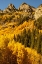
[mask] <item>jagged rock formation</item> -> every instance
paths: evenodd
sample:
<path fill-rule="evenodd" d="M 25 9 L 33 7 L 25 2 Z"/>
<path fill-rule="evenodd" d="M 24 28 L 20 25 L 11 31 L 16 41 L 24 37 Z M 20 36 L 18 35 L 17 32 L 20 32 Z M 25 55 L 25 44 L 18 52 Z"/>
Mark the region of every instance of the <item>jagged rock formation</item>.
<path fill-rule="evenodd" d="M 18 9 L 18 10 L 26 12 L 28 12 L 29 16 L 29 18 L 30 18 L 34 19 L 34 15 L 33 12 L 35 12 L 36 8 L 34 8 L 34 7 L 29 5 L 25 3 L 22 3 Z"/>
<path fill-rule="evenodd" d="M 42 16 L 42 3 L 35 11 L 35 15 L 34 16 L 36 20 L 41 16 Z"/>
<path fill-rule="evenodd" d="M 9 4 L 9 6 L 4 10 L 2 11 L 5 12 L 9 12 L 16 11 L 16 9 L 14 5 L 13 4 Z"/>
<path fill-rule="evenodd" d="M 42 4 L 37 8 L 36 8 L 25 3 L 22 3 L 18 9 L 17 10 L 13 4 L 9 4 L 7 8 L 3 10 L 0 9 L 0 13 L 8 13 L 6 12 L 10 13 L 9 12 L 17 11 L 21 11 L 28 12 L 29 18 L 36 19 L 38 19 L 41 15 L 42 17 Z"/>
<path fill-rule="evenodd" d="M 19 10 L 21 10 L 25 12 L 31 12 L 35 11 L 35 8 L 34 7 L 29 5 L 25 3 L 23 3 L 23 5 L 22 3 L 18 9 Z"/>

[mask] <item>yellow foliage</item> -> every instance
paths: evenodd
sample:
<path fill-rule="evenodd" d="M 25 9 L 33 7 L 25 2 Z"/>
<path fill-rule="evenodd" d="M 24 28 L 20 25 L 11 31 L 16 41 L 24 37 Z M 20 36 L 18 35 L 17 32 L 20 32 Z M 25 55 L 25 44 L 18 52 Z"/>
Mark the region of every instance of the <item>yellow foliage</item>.
<path fill-rule="evenodd" d="M 26 50 L 25 49 L 24 45 L 22 45 L 22 44 L 17 42 L 17 43 L 13 41 L 8 44 L 8 48 L 13 51 L 12 55 L 13 54 L 17 56 L 17 63 L 20 64 L 32 64 L 32 63 L 28 57 L 28 54 Z"/>
<path fill-rule="evenodd" d="M 42 33 L 42 30 L 39 30 L 39 33 Z"/>
<path fill-rule="evenodd" d="M 13 21 L 14 19 L 20 18 L 20 15 L 24 15 L 25 16 L 25 15 L 28 15 L 29 14 L 21 11 L 21 12 L 15 12 L 15 13 L 12 13 L 12 16 L 11 13 L 10 14 L 3 14 L 3 15 L 0 15 L 0 21 L 1 19 L 3 20 L 1 22 L 4 22 L 5 20 L 6 22 L 4 26 L 3 25 L 2 26 L 0 25 L 0 49 L 6 49 L 5 52 L 6 55 L 5 56 L 6 59 L 8 55 L 10 59 L 9 59 L 10 61 L 13 62 L 12 64 L 14 63 L 14 64 L 40 64 L 40 60 L 42 60 L 42 56 L 41 55 L 37 53 L 37 51 L 30 48 L 26 47 L 20 43 L 18 42 L 15 42 L 13 39 L 14 38 L 14 33 L 16 36 L 17 34 L 21 34 L 23 32 L 24 29 L 29 30 L 30 29 L 32 31 L 33 28 L 36 28 L 34 27 L 34 20 L 29 20 L 24 22 L 23 24 L 20 24 L 19 26 L 16 25 L 18 24 L 18 21 L 16 20 L 16 22 L 11 22 L 11 20 L 10 19 L 12 19 L 12 21 Z M 9 56 L 9 51 L 13 51 L 11 52 L 12 54 Z M 39 30 L 39 33 L 42 33 L 42 30 Z M 12 27 L 14 25 L 15 27 Z M 6 64 L 6 63 L 3 63 L 3 64 Z M 7 63 L 7 64 L 10 64 L 10 63 Z M 8 52 L 6 53 L 7 50 Z M 9 48 L 9 51 L 8 51 Z M 17 60 L 17 63 L 16 63 Z M 8 20 L 6 21 L 6 20 Z M 7 21 L 9 21 L 7 22 Z M 6 26 L 4 27 L 4 26 Z M 4 56 L 4 54 L 3 55 Z M 11 58 L 10 57 L 11 56 Z M 3 62 L 4 62 L 5 60 Z M 34 14 L 34 13 L 33 13 Z M 8 49 L 7 48 L 8 48 Z M 1 53 L 1 52 L 0 52 Z M 8 53 L 8 54 L 7 54 Z M 3 58 L 3 57 L 2 57 Z M 11 60 L 10 59 L 11 59 Z M 14 62 L 15 62 L 15 63 Z M 0 63 L 1 64 L 1 63 Z"/>
<path fill-rule="evenodd" d="M 29 28 L 31 32 L 34 27 L 34 22 L 31 20 L 27 21 L 29 22 L 26 21 L 22 24 L 17 27 L 16 28 L 14 32 L 15 35 L 20 34 L 21 34 L 21 31 L 22 33 L 25 28 L 28 32 Z M 31 27 L 32 27 L 32 28 L 31 29 Z"/>
<path fill-rule="evenodd" d="M 30 48 L 27 47 L 26 49 L 28 53 L 31 60 L 32 60 L 32 64 L 39 64 L 40 59 L 41 57 L 37 52 L 34 48 L 34 50 Z"/>
<path fill-rule="evenodd" d="M 5 55 L 3 54 L 8 59 L 7 56 L 9 56 L 9 59 L 11 58 L 11 60 L 8 61 L 11 61 L 13 63 L 15 62 L 16 64 L 18 63 L 18 64 L 39 64 L 40 61 L 42 60 L 42 56 L 40 54 L 38 54 L 36 50 L 33 50 L 33 49 L 24 46 L 24 45 L 21 44 L 22 43 L 16 42 L 13 40 L 13 34 L 11 35 L 10 34 L 7 34 L 7 35 L 2 35 L 0 36 L 0 47 L 1 49 L 6 49 L 5 51 Z M 9 49 L 10 51 L 13 51 L 11 52 L 12 54 L 11 55 L 9 54 L 9 51 L 8 50 Z M 5 62 L 6 60 L 4 60 Z M 7 37 L 7 36 L 9 36 Z M 10 56 L 12 56 L 10 57 Z M 8 48 L 8 49 L 7 48 Z M 7 52 L 7 53 L 6 53 Z M 9 56 L 10 55 L 10 56 Z M 2 57 L 3 58 L 3 57 Z M 2 61 L 3 61 L 3 60 Z M 16 63 L 17 62 L 17 63 Z M 10 63 L 9 64 L 10 64 Z"/>
<path fill-rule="evenodd" d="M 39 64 L 39 63 L 41 56 L 37 53 L 38 52 L 32 49 L 27 47 L 25 48 L 23 44 L 22 46 L 22 44 L 17 42 L 17 44 L 15 41 L 11 41 L 8 45 L 8 48 L 13 51 L 12 55 L 13 54 L 17 56 L 17 63 L 20 64 Z"/>

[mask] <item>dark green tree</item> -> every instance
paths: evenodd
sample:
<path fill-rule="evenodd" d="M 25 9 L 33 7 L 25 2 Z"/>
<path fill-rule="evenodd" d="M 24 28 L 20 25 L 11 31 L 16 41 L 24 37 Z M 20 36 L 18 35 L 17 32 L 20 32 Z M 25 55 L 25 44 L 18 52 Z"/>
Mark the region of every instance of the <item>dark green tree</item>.
<path fill-rule="evenodd" d="M 34 24 L 38 29 L 42 29 L 42 16 L 38 18 L 34 23 Z"/>

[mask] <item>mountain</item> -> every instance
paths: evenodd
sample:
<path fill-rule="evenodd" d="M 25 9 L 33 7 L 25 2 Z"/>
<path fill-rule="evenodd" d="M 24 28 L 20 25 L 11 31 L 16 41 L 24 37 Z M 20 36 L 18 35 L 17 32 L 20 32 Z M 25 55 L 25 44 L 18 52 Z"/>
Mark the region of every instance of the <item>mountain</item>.
<path fill-rule="evenodd" d="M 31 13 L 34 13 L 36 9 L 35 7 L 31 6 L 26 3 L 22 3 L 18 9 L 18 10 L 26 12 L 28 12 L 29 16 L 29 18 L 30 18 L 34 19 L 34 15 Z"/>
<path fill-rule="evenodd" d="M 9 4 L 7 8 L 3 10 L 0 9 L 0 25 L 4 26 L 5 29 L 5 26 L 6 26 L 7 23 L 7 27 L 8 27 L 8 23 L 12 23 L 12 25 L 14 24 L 14 26 L 17 26 L 24 23 L 25 21 L 33 20 L 33 21 L 37 20 L 39 17 L 42 16 L 42 4 L 38 8 L 35 8 L 35 7 L 28 5 L 27 3 L 22 3 L 18 9 L 15 8 L 15 6 L 13 4 Z M 40 25 L 42 24 L 42 21 L 41 24 L 39 23 Z M 35 23 L 37 23 L 36 21 Z M 4 24 L 6 25 L 4 26 Z M 12 26 L 11 26 L 12 27 Z"/>
<path fill-rule="evenodd" d="M 9 4 L 7 8 L 3 10 L 0 9 L 0 64 L 42 64 L 42 4 L 37 8 L 36 8 L 25 3 L 22 3 L 18 9 L 17 10 L 13 4 Z"/>
<path fill-rule="evenodd" d="M 0 9 L 0 13 L 5 13 L 9 12 L 8 13 L 14 12 L 18 11 L 16 12 L 21 11 L 28 12 L 29 18 L 35 19 L 35 20 L 39 18 L 41 15 L 42 17 L 42 4 L 36 8 L 32 6 L 31 6 L 28 4 L 24 2 L 24 3 L 21 4 L 17 10 L 13 4 L 9 4 L 8 7 L 3 10 Z"/>
<path fill-rule="evenodd" d="M 16 11 L 16 9 L 14 5 L 13 4 L 9 4 L 7 8 L 3 10 L 4 14 L 6 12 L 11 12 Z"/>
<path fill-rule="evenodd" d="M 18 11 L 16 12 L 21 11 L 28 12 L 29 18 L 35 19 L 35 20 L 39 18 L 41 15 L 42 17 L 42 4 L 36 8 L 32 6 L 31 6 L 28 4 L 24 2 L 24 3 L 21 4 L 17 10 L 13 4 L 9 4 L 7 8 L 3 10 L 0 9 L 0 13 L 6 13 L 9 12 L 7 13 L 13 12 L 15 12 Z"/>
<path fill-rule="evenodd" d="M 17 10 L 13 4 L 9 4 L 7 8 L 3 10 L 0 9 L 0 26 L 3 28 L 0 28 L 1 30 L 7 27 L 8 29 L 8 26 L 14 28 L 14 27 L 22 24 L 26 21 L 28 22 L 28 21 L 33 21 L 33 22 L 39 18 L 41 15 L 42 17 L 42 4 L 37 8 L 36 8 L 25 3 L 22 3 L 18 9 Z M 42 22 L 39 22 L 39 24 L 36 22 L 35 23 L 36 25 L 35 26 L 38 24 L 40 26 L 38 27 L 37 25 L 38 28 L 41 26 Z M 32 25 L 32 23 L 30 22 L 31 24 L 29 25 Z M 40 28 L 41 30 L 42 28 L 42 27 Z M 32 27 L 31 26 L 31 28 L 32 28 Z"/>
<path fill-rule="evenodd" d="M 25 11 L 26 12 L 31 12 L 35 11 L 36 8 L 33 7 L 25 3 L 22 3 L 18 9 L 21 10 Z"/>
<path fill-rule="evenodd" d="M 22 3 L 18 9 L 24 11 L 25 12 L 29 12 L 27 13 L 35 11 L 36 7 L 35 9 L 34 7 L 29 5 L 25 3 Z"/>

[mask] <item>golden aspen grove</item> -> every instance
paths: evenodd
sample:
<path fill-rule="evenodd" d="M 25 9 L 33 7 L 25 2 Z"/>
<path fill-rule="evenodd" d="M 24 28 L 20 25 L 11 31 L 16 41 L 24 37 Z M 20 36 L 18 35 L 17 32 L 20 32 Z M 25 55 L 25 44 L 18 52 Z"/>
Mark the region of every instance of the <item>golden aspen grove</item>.
<path fill-rule="evenodd" d="M 42 16 L 40 16 L 36 21 L 32 16 L 34 16 L 35 12 L 33 11 L 32 10 L 31 15 L 27 12 L 25 12 L 22 10 L 15 10 L 17 11 L 8 12 L 0 13 L 0 64 L 42 64 Z"/>

